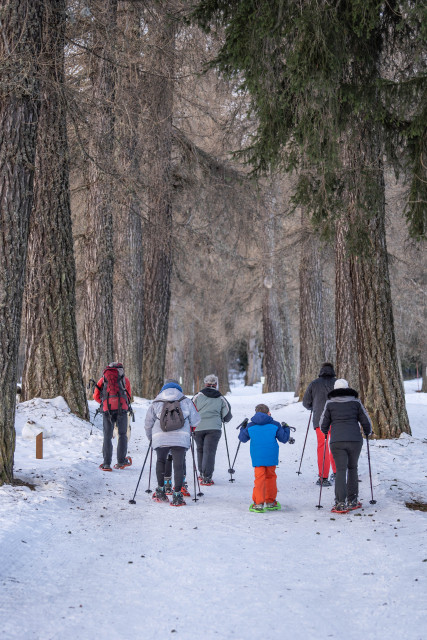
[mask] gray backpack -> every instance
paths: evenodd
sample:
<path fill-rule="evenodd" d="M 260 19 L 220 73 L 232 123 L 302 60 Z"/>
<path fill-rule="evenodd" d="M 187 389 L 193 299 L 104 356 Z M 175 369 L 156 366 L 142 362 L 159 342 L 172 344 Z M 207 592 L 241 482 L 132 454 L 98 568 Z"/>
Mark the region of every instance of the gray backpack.
<path fill-rule="evenodd" d="M 168 432 L 180 429 L 184 426 L 185 419 L 179 402 L 185 398 L 184 394 L 180 399 L 171 401 L 163 401 L 163 406 L 160 417 L 160 426 L 163 432 Z"/>

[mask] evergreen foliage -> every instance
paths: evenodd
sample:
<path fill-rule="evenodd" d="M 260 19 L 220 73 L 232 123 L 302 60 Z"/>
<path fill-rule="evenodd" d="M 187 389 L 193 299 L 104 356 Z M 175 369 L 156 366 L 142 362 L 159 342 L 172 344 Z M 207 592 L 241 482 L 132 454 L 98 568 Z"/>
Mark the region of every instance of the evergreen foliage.
<path fill-rule="evenodd" d="M 369 171 L 349 181 L 342 155 L 343 139 L 350 143 L 354 125 L 369 126 L 380 135 L 382 149 L 395 168 L 406 172 L 409 186 L 406 213 L 410 235 L 420 240 L 427 233 L 427 79 L 426 75 L 427 5 L 423 2 L 390 0 L 386 2 L 375 0 L 301 0 L 203 0 L 195 6 L 192 16 L 205 31 L 225 29 L 224 43 L 212 65 L 228 76 L 241 78 L 241 90 L 250 93 L 252 111 L 258 121 L 257 134 L 244 152 L 255 173 L 262 173 L 273 167 L 283 167 L 289 170 L 297 169 L 300 177 L 294 201 L 309 208 L 315 221 L 324 223 L 323 229 L 327 232 L 335 213 L 342 212 L 344 187 L 356 179 L 362 185 L 358 207 L 367 217 L 375 199 L 374 182 L 370 180 Z M 363 245 L 360 235 L 354 235 L 352 249 L 359 251 Z"/>

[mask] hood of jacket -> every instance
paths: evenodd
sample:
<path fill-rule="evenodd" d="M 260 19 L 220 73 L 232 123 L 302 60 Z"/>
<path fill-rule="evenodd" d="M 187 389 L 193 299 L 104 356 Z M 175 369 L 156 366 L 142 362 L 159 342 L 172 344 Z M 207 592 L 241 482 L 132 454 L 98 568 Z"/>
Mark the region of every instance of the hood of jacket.
<path fill-rule="evenodd" d="M 171 387 L 162 390 L 156 397 L 153 402 L 166 401 L 172 401 L 179 400 L 185 397 L 181 390 Z"/>
<path fill-rule="evenodd" d="M 251 418 L 251 422 L 254 424 L 261 425 L 269 424 L 276 421 L 269 415 L 262 412 L 258 412 Z"/>
<path fill-rule="evenodd" d="M 325 365 L 327 366 L 322 366 L 319 373 L 319 377 L 335 377 L 336 375 L 333 366 L 329 364 Z"/>
<path fill-rule="evenodd" d="M 352 388 L 348 387 L 349 388 L 340 388 L 331 390 L 328 394 L 328 398 L 331 399 L 335 398 L 350 397 L 358 398 L 358 392 Z"/>
<path fill-rule="evenodd" d="M 216 389 L 212 387 L 206 387 L 199 392 L 209 398 L 216 398 L 221 397 L 221 393 Z"/>

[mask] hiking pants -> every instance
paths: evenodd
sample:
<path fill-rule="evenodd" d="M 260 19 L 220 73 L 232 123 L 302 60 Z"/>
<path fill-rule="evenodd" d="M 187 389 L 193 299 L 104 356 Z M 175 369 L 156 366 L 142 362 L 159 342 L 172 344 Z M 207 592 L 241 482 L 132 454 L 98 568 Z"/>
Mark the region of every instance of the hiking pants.
<path fill-rule="evenodd" d="M 222 434 L 221 430 L 217 429 L 208 430 L 194 431 L 193 435 L 197 448 L 197 458 L 199 473 L 203 478 L 211 478 L 213 474 L 214 470 L 217 447 Z"/>
<path fill-rule="evenodd" d="M 172 474 L 172 460 L 173 460 L 171 452 L 170 453 L 170 449 L 167 457 L 165 465 L 165 478 L 171 478 Z M 184 454 L 183 472 L 183 476 L 184 480 L 182 481 L 185 481 L 186 475 L 186 461 L 185 456 Z"/>
<path fill-rule="evenodd" d="M 164 484 L 165 470 L 166 462 L 169 452 L 171 453 L 173 462 L 174 478 L 174 490 L 177 492 L 181 490 L 183 482 L 184 472 L 184 464 L 186 451 L 185 447 L 173 446 L 175 447 L 159 447 L 155 449 L 157 456 L 156 468 L 157 486 L 163 488 Z"/>
<path fill-rule="evenodd" d="M 358 498 L 358 460 L 362 447 L 363 441 L 343 441 L 341 442 L 334 442 L 330 445 L 337 469 L 335 480 L 335 496 L 337 502 L 345 502 L 346 498 L 349 502 Z"/>
<path fill-rule="evenodd" d="M 323 458 L 325 443 L 325 436 L 320 428 L 316 428 L 316 432 L 318 445 L 317 449 L 318 465 L 318 473 L 320 478 L 322 474 L 322 470 Z M 333 473 L 336 473 L 336 467 L 334 459 L 331 453 L 329 445 L 330 435 L 331 431 L 329 429 L 328 436 L 328 442 L 326 450 L 325 457 L 323 472 L 323 478 L 328 478 L 330 469 L 331 465 Z"/>
<path fill-rule="evenodd" d="M 127 434 L 128 421 L 127 412 L 110 411 L 103 412 L 103 431 L 104 435 L 103 448 L 103 452 L 104 464 L 111 466 L 113 450 L 112 441 L 114 426 L 117 423 L 118 431 L 117 458 L 118 464 L 124 463 L 126 458 L 128 441 Z"/>
<path fill-rule="evenodd" d="M 260 466 L 254 468 L 255 480 L 252 498 L 254 504 L 263 504 L 264 502 L 271 503 L 276 500 L 277 492 L 277 486 L 276 481 L 277 477 L 275 472 L 276 466 Z"/>

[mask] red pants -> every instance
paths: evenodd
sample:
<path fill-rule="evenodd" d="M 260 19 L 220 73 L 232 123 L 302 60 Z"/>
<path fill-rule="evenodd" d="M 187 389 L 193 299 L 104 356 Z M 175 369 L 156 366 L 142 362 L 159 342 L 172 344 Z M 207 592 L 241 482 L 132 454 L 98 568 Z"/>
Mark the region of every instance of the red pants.
<path fill-rule="evenodd" d="M 276 501 L 277 491 L 276 479 L 277 477 L 275 472 L 276 466 L 260 466 L 254 468 L 255 480 L 252 499 L 255 504 L 261 504 L 265 502 L 270 503 Z"/>
<path fill-rule="evenodd" d="M 316 431 L 318 444 L 317 450 L 318 462 L 319 477 L 321 477 L 325 442 L 325 436 L 321 429 L 317 427 Z M 329 474 L 330 466 L 332 466 L 333 473 L 336 473 L 336 466 L 331 452 L 329 447 L 330 431 L 329 429 L 328 436 L 328 441 L 325 456 L 324 466 L 323 473 L 323 478 L 328 478 Z"/>

